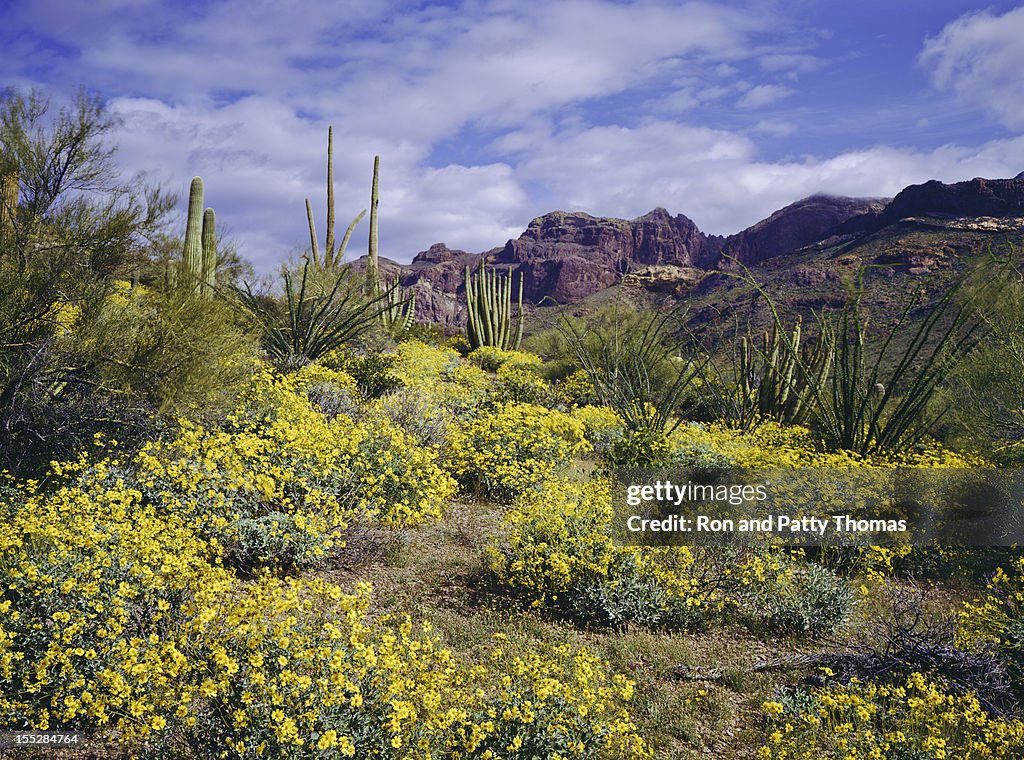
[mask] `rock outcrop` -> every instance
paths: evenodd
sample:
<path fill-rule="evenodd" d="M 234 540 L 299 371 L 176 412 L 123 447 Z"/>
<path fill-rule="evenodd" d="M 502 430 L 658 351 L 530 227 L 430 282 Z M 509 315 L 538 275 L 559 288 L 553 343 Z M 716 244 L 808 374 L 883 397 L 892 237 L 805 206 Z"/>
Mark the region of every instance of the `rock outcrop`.
<path fill-rule="evenodd" d="M 719 251 L 749 266 L 756 265 L 767 259 L 811 245 L 840 231 L 840 226 L 856 217 L 881 213 L 885 206 L 885 200 L 821 195 L 814 195 L 791 204 L 771 214 L 768 218 L 737 234 L 721 239 L 709 239 L 709 247 L 713 247 L 717 240 L 721 240 Z M 705 259 L 717 258 L 709 255 Z"/>
<path fill-rule="evenodd" d="M 942 224 L 956 224 L 957 218 L 989 218 L 990 226 L 1019 226 L 1019 218 L 1024 218 L 1024 173 L 1011 180 L 974 180 L 947 185 L 937 181 L 907 187 L 892 200 L 814 195 L 786 206 L 746 230 L 727 237 L 706 235 L 682 213 L 674 216 L 661 207 L 632 220 L 596 217 L 580 212 L 553 212 L 533 219 L 521 236 L 485 253 L 469 253 L 438 243 L 416 255 L 411 264 L 399 268 L 402 286 L 416 290 L 418 319 L 459 327 L 464 321 L 462 294 L 465 266 L 476 267 L 482 258 L 491 266 L 510 269 L 523 279 L 525 302 L 534 305 L 575 302 L 623 280 L 660 292 L 685 289 L 702 280 L 702 272 L 729 265 L 726 255 L 750 267 L 809 246 L 827 247 L 845 243 L 902 220 L 943 219 Z M 919 252 L 904 252 L 899 264 L 913 273 L 927 273 L 943 262 Z"/>
<path fill-rule="evenodd" d="M 886 208 L 879 221 L 884 225 L 908 217 L 924 216 L 963 217 L 1024 217 L 1024 181 L 1019 174 L 1015 179 L 990 179 L 976 178 L 969 181 L 947 184 L 934 180 L 918 185 L 910 185 L 899 193 Z"/>

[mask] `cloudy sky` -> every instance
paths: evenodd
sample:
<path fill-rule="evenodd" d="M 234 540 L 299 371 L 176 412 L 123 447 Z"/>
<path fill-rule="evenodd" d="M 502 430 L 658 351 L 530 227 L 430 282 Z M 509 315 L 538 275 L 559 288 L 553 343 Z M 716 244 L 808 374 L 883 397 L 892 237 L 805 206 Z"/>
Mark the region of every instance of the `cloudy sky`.
<path fill-rule="evenodd" d="M 104 98 L 122 121 L 114 137 L 126 176 L 142 169 L 184 197 L 193 174 L 205 178 L 207 203 L 257 270 L 265 273 L 309 244 L 303 198 L 310 197 L 323 241 L 327 126 L 334 125 L 338 234 L 369 200 L 373 155 L 380 154 L 380 253 L 402 262 L 437 241 L 474 252 L 516 238 L 533 217 L 558 209 L 632 218 L 659 206 L 691 217 L 706 233 L 729 234 L 752 224 L 783 205 L 816 192 L 887 197 L 911 182 L 1013 176 L 1024 169 L 1024 10 L 1018 3 L 915 0 L 697 2 L 581 0 L 502 0 L 294 2 L 243 0 L 186 3 L 181 0 L 0 0 L 0 86 L 43 86 L 58 103 L 84 87 Z M 349 256 L 364 253 L 368 226 L 365 219 L 350 243 Z"/>

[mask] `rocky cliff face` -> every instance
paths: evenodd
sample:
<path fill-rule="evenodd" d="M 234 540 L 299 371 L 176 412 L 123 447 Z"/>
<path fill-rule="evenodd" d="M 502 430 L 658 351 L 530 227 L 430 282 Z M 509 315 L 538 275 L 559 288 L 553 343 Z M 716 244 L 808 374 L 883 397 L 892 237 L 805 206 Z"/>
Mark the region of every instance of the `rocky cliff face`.
<path fill-rule="evenodd" d="M 813 244 L 826 245 L 852 240 L 907 217 L 1024 217 L 1024 173 L 1011 180 L 975 180 L 948 185 L 935 181 L 906 188 L 892 200 L 815 195 L 786 206 L 746 230 L 727 237 L 704 235 L 692 220 L 681 214 L 674 216 L 661 207 L 633 220 L 595 217 L 581 212 L 553 212 L 534 219 L 520 237 L 484 253 L 469 253 L 438 243 L 417 254 L 411 264 L 400 268 L 401 284 L 417 292 L 417 317 L 449 326 L 460 326 L 465 320 L 462 297 L 465 266 L 475 267 L 483 257 L 491 267 L 509 268 L 524 280 L 524 299 L 531 304 L 574 302 L 617 283 L 628 273 L 634 283 L 669 288 L 666 272 L 686 272 L 685 282 L 700 281 L 699 272 L 725 265 L 723 253 L 750 267 Z"/>
<path fill-rule="evenodd" d="M 495 258 L 496 264 L 511 264 L 524 275 L 524 297 L 534 303 L 544 300 L 561 303 L 577 300 L 616 283 L 624 273 L 637 266 L 669 264 L 687 266 L 693 265 L 699 257 L 705 237 L 691 220 L 681 214 L 673 218 L 665 209 L 660 208 L 631 221 L 612 218 L 597 218 L 581 212 L 556 212 L 534 219 L 518 239 L 510 240 Z"/>
<path fill-rule="evenodd" d="M 745 265 L 752 266 L 768 259 L 809 245 L 835 234 L 841 225 L 856 217 L 879 214 L 885 206 L 884 200 L 815 195 L 793 203 L 775 212 L 766 219 L 737 234 L 721 239 L 720 252 L 737 259 Z M 713 248 L 716 240 L 709 241 L 709 247 Z M 715 257 L 709 255 L 705 258 L 709 260 Z"/>
<path fill-rule="evenodd" d="M 947 184 L 933 180 L 920 185 L 911 185 L 900 192 L 885 209 L 880 218 L 882 224 L 891 223 L 907 217 L 925 216 L 964 217 L 1024 217 L 1024 181 L 1019 174 L 1016 178 L 991 180 L 976 178 L 969 181 Z"/>

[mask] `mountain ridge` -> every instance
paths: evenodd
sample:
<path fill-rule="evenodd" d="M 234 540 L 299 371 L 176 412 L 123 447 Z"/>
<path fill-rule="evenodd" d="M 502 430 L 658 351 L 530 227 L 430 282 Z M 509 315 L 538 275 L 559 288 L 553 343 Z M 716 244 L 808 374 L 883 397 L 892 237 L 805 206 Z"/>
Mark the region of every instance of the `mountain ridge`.
<path fill-rule="evenodd" d="M 921 218 L 944 220 L 971 218 L 1024 219 L 1024 172 L 1011 179 L 975 179 L 948 184 L 934 180 L 906 187 L 892 198 L 859 198 L 817 193 L 787 205 L 750 227 L 728 236 L 708 235 L 682 213 L 674 215 L 661 206 L 633 219 L 594 216 L 584 212 L 553 211 L 534 218 L 519 237 L 482 253 L 465 252 L 437 242 L 415 256 L 408 266 L 383 260 L 383 271 L 417 294 L 417 319 L 459 328 L 465 320 L 461 300 L 466 265 L 474 269 L 483 258 L 491 266 L 511 270 L 524 279 L 524 300 L 532 305 L 576 303 L 621 281 L 627 275 L 642 284 L 648 282 L 663 287 L 675 280 L 689 287 L 705 273 L 739 264 L 754 268 L 774 258 L 810 247 L 824 248 L 851 244 L 903 220 Z M 927 255 L 912 262 L 911 274 L 927 273 Z"/>

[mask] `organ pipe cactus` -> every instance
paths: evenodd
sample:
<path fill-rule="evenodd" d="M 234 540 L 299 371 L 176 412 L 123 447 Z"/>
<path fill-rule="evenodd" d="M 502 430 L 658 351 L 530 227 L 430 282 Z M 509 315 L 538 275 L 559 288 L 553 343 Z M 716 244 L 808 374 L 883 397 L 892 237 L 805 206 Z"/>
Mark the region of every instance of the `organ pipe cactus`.
<path fill-rule="evenodd" d="M 381 319 L 385 328 L 394 335 L 399 335 L 409 330 L 414 321 L 416 298 L 415 292 L 408 293 L 399 286 L 399 279 L 397 275 L 390 282 L 388 287 L 381 295 L 383 299 L 383 310 L 381 314 Z"/>
<path fill-rule="evenodd" d="M 322 266 L 326 268 L 332 268 L 340 264 L 352 232 L 367 211 L 362 210 L 349 225 L 336 251 L 335 248 L 335 215 L 333 169 L 333 127 L 329 125 L 328 134 L 327 202 L 327 224 L 325 246 L 323 259 L 321 263 L 318 241 L 310 199 L 305 199 L 306 208 L 311 244 L 311 255 L 314 266 Z"/>
<path fill-rule="evenodd" d="M 762 419 L 773 419 L 786 424 L 803 424 L 808 422 L 813 404 L 811 400 L 813 388 L 824 385 L 829 374 L 835 349 L 835 342 L 820 338 L 812 347 L 802 343 L 801 322 L 798 318 L 787 343 L 782 343 L 779 326 L 762 334 L 760 351 L 753 348 L 749 339 L 745 336 L 740 340 L 738 370 L 741 398 L 745 400 L 744 409 Z"/>
<path fill-rule="evenodd" d="M 203 180 L 198 176 L 193 178 L 190 188 L 184 247 L 180 264 L 180 276 L 176 277 L 179 284 L 192 292 L 211 296 L 215 285 L 215 274 L 217 262 L 216 251 L 215 216 L 212 208 L 203 209 L 204 193 Z"/>
<path fill-rule="evenodd" d="M 523 278 L 520 276 L 516 316 L 514 325 L 512 315 L 512 269 L 510 265 L 505 276 L 493 271 L 488 271 L 482 259 L 476 274 L 472 274 L 468 265 L 465 269 L 465 291 L 468 317 L 467 326 L 467 337 L 472 348 L 488 346 L 509 350 L 519 349 L 523 334 Z"/>

